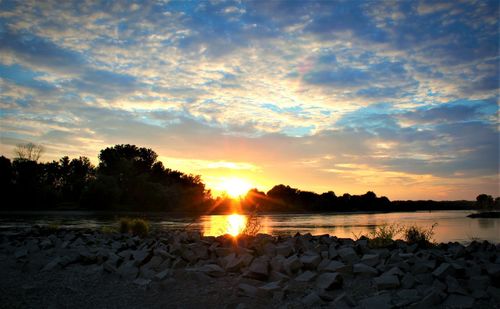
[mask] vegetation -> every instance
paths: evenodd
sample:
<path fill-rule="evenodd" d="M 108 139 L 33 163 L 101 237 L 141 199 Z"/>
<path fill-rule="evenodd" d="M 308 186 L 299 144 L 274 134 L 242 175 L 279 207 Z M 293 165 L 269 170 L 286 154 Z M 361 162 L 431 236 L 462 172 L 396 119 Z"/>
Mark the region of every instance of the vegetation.
<path fill-rule="evenodd" d="M 150 226 L 148 222 L 146 220 L 138 218 L 121 218 L 119 221 L 119 229 L 120 233 L 129 233 L 133 235 L 141 237 L 145 237 L 149 234 Z"/>
<path fill-rule="evenodd" d="M 398 225 L 384 225 L 378 226 L 370 233 L 368 243 L 370 247 L 377 248 L 382 247 L 386 247 L 392 244 L 397 235 L 398 235 L 402 232 L 404 228 Z"/>
<path fill-rule="evenodd" d="M 481 194 L 476 197 L 476 201 L 475 205 L 478 211 L 482 212 L 485 211 L 500 210 L 500 196 L 495 199 L 490 195 L 485 194 Z"/>
<path fill-rule="evenodd" d="M 71 209 L 138 211 L 174 211 L 196 213 L 229 213 L 234 211 L 235 201 L 227 196 L 214 199 L 199 176 L 186 174 L 166 167 L 157 158 L 157 154 L 151 149 L 124 144 L 106 148 L 100 151 L 98 166 L 94 166 L 87 157 L 71 158 L 65 156 L 57 161 L 43 163 L 38 161 L 43 151 L 43 147 L 32 144 L 18 145 L 15 152 L 17 157 L 12 160 L 0 155 L 0 193 L 4 199 L 0 209 L 28 210 Z M 476 203 L 467 201 L 391 201 L 385 196 L 378 197 L 373 191 L 360 195 L 345 194 L 338 196 L 332 191 L 319 194 L 281 184 L 273 187 L 266 193 L 253 188 L 237 205 L 240 211 L 251 213 L 256 209 L 264 213 L 276 212 L 371 211 L 398 211 L 456 209 L 471 209 L 475 206 L 479 209 L 489 210 L 499 206 L 500 200 L 484 194 L 479 195 Z"/>
<path fill-rule="evenodd" d="M 404 229 L 404 237 L 407 242 L 411 244 L 417 244 L 422 247 L 427 246 L 433 242 L 434 228 L 438 223 L 435 223 L 428 229 L 414 225 Z"/>

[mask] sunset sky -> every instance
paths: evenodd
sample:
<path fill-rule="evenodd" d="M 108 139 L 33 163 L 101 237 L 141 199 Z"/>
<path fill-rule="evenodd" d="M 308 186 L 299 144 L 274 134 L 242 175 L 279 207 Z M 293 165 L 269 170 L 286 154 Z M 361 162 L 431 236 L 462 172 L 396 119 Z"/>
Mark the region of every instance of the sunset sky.
<path fill-rule="evenodd" d="M 360 194 L 370 190 L 392 199 L 474 199 L 480 192 L 499 196 L 499 1 L 336 1 L 330 2 L 280 1 L 157 1 L 145 2 L 24 1 L 14 2 L 0 0 L 0 153 L 12 159 L 15 145 L 32 141 L 45 147 L 41 161 L 86 155 L 96 164 L 100 149 L 122 143 L 152 148 L 167 167 L 199 175 L 216 193 L 220 184 L 230 177 L 240 178 L 263 191 L 281 183 L 311 191 Z"/>

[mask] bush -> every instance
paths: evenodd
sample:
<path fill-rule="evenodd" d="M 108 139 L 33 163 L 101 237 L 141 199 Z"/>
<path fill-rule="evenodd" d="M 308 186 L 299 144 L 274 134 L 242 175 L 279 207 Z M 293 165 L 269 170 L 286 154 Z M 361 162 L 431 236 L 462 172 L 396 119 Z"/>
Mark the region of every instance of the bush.
<path fill-rule="evenodd" d="M 150 227 L 148 222 L 146 220 L 137 218 L 133 219 L 129 218 L 120 218 L 119 223 L 119 229 L 120 233 L 130 233 L 133 235 L 138 235 L 136 236 L 144 237 L 148 235 Z"/>
<path fill-rule="evenodd" d="M 383 226 L 376 227 L 375 230 L 370 233 L 369 240 L 369 246 L 374 248 L 381 247 L 386 247 L 392 245 L 395 237 L 402 232 L 403 228 L 398 225 L 381 225 Z"/>
<path fill-rule="evenodd" d="M 406 241 L 410 244 L 417 244 L 421 246 L 426 246 L 430 244 L 433 240 L 432 236 L 434 235 L 434 228 L 437 224 L 438 223 L 434 223 L 429 229 L 425 229 L 425 228 L 414 225 L 409 227 L 404 230 L 404 236 Z"/>

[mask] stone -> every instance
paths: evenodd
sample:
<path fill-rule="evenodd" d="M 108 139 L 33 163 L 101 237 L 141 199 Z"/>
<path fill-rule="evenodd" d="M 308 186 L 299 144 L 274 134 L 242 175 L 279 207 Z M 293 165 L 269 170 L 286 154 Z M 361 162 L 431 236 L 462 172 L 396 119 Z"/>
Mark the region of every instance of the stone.
<path fill-rule="evenodd" d="M 264 254 L 269 256 L 272 257 L 276 256 L 277 252 L 276 245 L 272 243 L 268 242 L 269 243 L 264 244 L 263 248 L 263 252 Z"/>
<path fill-rule="evenodd" d="M 238 287 L 239 293 L 245 296 L 251 297 L 255 297 L 256 296 L 258 292 L 257 287 L 244 283 L 242 283 L 238 285 Z"/>
<path fill-rule="evenodd" d="M 317 273 L 307 270 L 295 278 L 296 281 L 303 282 L 309 282 L 313 280 L 317 275 Z"/>
<path fill-rule="evenodd" d="M 379 290 L 388 289 L 394 289 L 399 287 L 400 283 L 398 277 L 393 275 L 382 275 L 382 276 L 375 278 L 374 279 L 374 283 Z"/>
<path fill-rule="evenodd" d="M 269 277 L 270 280 L 275 281 L 281 281 L 279 282 L 287 281 L 291 278 L 290 277 L 280 272 L 275 271 L 271 271 Z"/>
<path fill-rule="evenodd" d="M 170 270 L 166 269 L 156 274 L 153 278 L 154 281 L 162 281 L 168 277 L 169 277 L 171 273 Z"/>
<path fill-rule="evenodd" d="M 490 280 L 488 276 L 473 276 L 475 277 L 471 277 L 468 281 L 468 286 L 471 291 L 480 290 L 486 290 L 487 288 L 490 284 Z"/>
<path fill-rule="evenodd" d="M 338 273 L 333 273 L 327 272 L 318 276 L 317 280 L 316 281 L 316 285 L 320 288 L 325 290 L 329 290 L 337 288 L 339 288 L 342 286 L 343 280 L 342 276 Z"/>
<path fill-rule="evenodd" d="M 413 287 L 414 286 L 416 281 L 415 280 L 414 276 L 410 273 L 406 273 L 401 280 L 401 287 L 405 289 L 409 289 Z"/>
<path fill-rule="evenodd" d="M 443 307 L 448 308 L 473 308 L 474 306 L 474 298 L 467 296 L 455 294 L 450 294 L 443 303 Z"/>
<path fill-rule="evenodd" d="M 270 262 L 270 266 L 273 271 L 283 272 L 284 271 L 283 267 L 283 263 L 285 259 L 283 256 L 279 255 L 278 255 L 274 257 L 273 257 Z"/>
<path fill-rule="evenodd" d="M 361 263 L 358 263 L 353 265 L 353 272 L 354 274 L 363 276 L 368 277 L 374 276 L 378 275 L 378 271 L 374 268 L 365 264 Z"/>
<path fill-rule="evenodd" d="M 298 255 L 292 255 L 284 260 L 283 263 L 283 268 L 288 275 L 292 275 L 296 273 L 302 266 L 302 264 L 297 256 Z"/>
<path fill-rule="evenodd" d="M 208 264 L 204 265 L 193 270 L 202 272 L 212 277 L 220 277 L 225 275 L 225 271 L 219 266 L 215 264 Z"/>
<path fill-rule="evenodd" d="M 46 271 L 50 271 L 57 267 L 60 261 L 60 259 L 61 258 L 57 257 L 55 258 L 43 267 L 41 271 L 43 272 Z"/>
<path fill-rule="evenodd" d="M 319 296 L 316 292 L 313 291 L 301 299 L 301 302 L 308 307 L 311 307 L 316 305 L 322 302 L 321 298 Z"/>
<path fill-rule="evenodd" d="M 41 241 L 39 245 L 40 247 L 41 248 L 45 250 L 45 249 L 49 249 L 49 248 L 53 247 L 53 244 L 51 240 L 49 239 L 45 239 Z"/>
<path fill-rule="evenodd" d="M 133 260 L 134 258 L 135 264 L 136 266 L 140 266 L 148 262 L 149 260 L 152 256 L 151 252 L 150 252 L 143 250 L 137 250 L 139 251 L 134 251 L 132 254 Z"/>
<path fill-rule="evenodd" d="M 422 300 L 409 306 L 408 308 L 415 309 L 426 309 L 431 308 L 441 303 L 442 301 L 442 297 L 440 293 L 431 289 L 429 293 L 424 296 Z"/>
<path fill-rule="evenodd" d="M 390 295 L 386 294 L 381 294 L 383 295 L 378 295 L 369 297 L 359 301 L 359 304 L 361 308 L 372 309 L 379 309 L 392 308 Z"/>
<path fill-rule="evenodd" d="M 151 280 L 149 279 L 138 278 L 134 280 L 133 283 L 138 286 L 145 289 L 148 288 L 151 282 Z"/>
<path fill-rule="evenodd" d="M 124 262 L 118 269 L 118 274 L 122 277 L 128 279 L 135 279 L 137 276 L 139 272 L 139 269 L 135 266 L 134 261 L 126 261 L 128 262 Z"/>
<path fill-rule="evenodd" d="M 14 256 L 17 259 L 19 259 L 27 257 L 28 253 L 28 250 L 26 248 L 22 248 L 20 249 L 15 251 Z"/>
<path fill-rule="evenodd" d="M 111 273 L 116 273 L 118 271 L 116 267 L 114 265 L 113 266 L 111 262 L 108 261 L 103 263 L 103 268 L 106 272 Z"/>
<path fill-rule="evenodd" d="M 447 292 L 449 293 L 453 293 L 465 295 L 467 294 L 463 287 L 461 285 L 456 278 L 453 277 L 449 275 L 445 278 L 445 282 L 447 287 Z"/>
<path fill-rule="evenodd" d="M 272 297 L 273 293 L 277 291 L 280 291 L 281 289 L 279 282 L 275 281 L 276 282 L 270 282 L 262 286 L 258 287 L 258 295 L 260 295 L 264 297 Z"/>
<path fill-rule="evenodd" d="M 316 268 L 321 261 L 321 257 L 319 255 L 315 254 L 316 255 L 310 254 L 306 254 L 300 257 L 300 261 L 303 265 L 304 268 L 307 269 L 311 270 L 316 269 Z"/>
<path fill-rule="evenodd" d="M 406 274 L 397 267 L 393 267 L 388 271 L 383 274 L 384 275 L 394 275 L 400 277 L 400 278 L 404 276 Z"/>
<path fill-rule="evenodd" d="M 439 267 L 432 272 L 433 276 L 434 276 L 441 279 L 445 279 L 447 275 L 451 275 L 455 272 L 454 271 L 452 267 L 449 263 L 442 263 Z"/>
<path fill-rule="evenodd" d="M 322 269 L 322 271 L 331 272 L 335 272 L 348 273 L 352 271 L 352 267 L 351 265 L 347 265 L 341 262 L 333 260 L 334 261 L 330 261 L 327 266 Z"/>
<path fill-rule="evenodd" d="M 372 267 L 375 267 L 380 261 L 380 256 L 377 254 L 367 254 L 363 255 L 360 261 L 360 263 L 362 263 Z"/>
<path fill-rule="evenodd" d="M 335 244 L 331 243 L 333 244 L 330 244 L 329 247 L 328 254 L 330 259 L 333 259 L 337 257 L 338 256 L 338 252 L 337 252 Z"/>
<path fill-rule="evenodd" d="M 281 243 L 276 246 L 276 254 L 281 255 L 285 257 L 287 257 L 293 253 L 294 251 L 294 250 L 293 246 L 289 243 Z"/>
<path fill-rule="evenodd" d="M 396 294 L 399 299 L 398 305 L 399 307 L 408 305 L 409 304 L 417 301 L 421 298 L 420 297 L 417 290 L 415 289 L 402 289 L 396 292 Z"/>
<path fill-rule="evenodd" d="M 337 251 L 342 260 L 346 263 L 353 264 L 359 260 L 359 258 L 358 256 L 352 247 L 345 247 L 338 250 Z"/>
<path fill-rule="evenodd" d="M 153 256 L 150 260 L 150 261 L 143 265 L 142 267 L 153 270 L 158 270 L 159 266 L 162 264 L 163 260 L 161 257 L 157 256 Z"/>
<path fill-rule="evenodd" d="M 253 278 L 260 279 L 266 279 L 269 274 L 269 263 L 267 259 L 263 257 L 259 257 L 259 258 L 254 259 L 248 270 L 248 276 Z"/>

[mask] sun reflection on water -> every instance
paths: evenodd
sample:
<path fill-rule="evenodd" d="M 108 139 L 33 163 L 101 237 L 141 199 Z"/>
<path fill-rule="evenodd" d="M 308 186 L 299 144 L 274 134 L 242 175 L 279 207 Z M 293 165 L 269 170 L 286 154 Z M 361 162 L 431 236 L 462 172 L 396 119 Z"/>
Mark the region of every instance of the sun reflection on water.
<path fill-rule="evenodd" d="M 233 236 L 237 236 L 245 229 L 247 218 L 245 215 L 237 214 L 232 214 L 230 215 L 214 215 L 210 216 L 208 221 L 204 225 L 204 229 L 203 234 L 209 236 L 216 236 L 225 234 L 229 234 Z"/>

